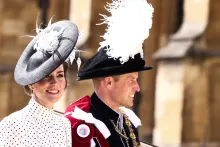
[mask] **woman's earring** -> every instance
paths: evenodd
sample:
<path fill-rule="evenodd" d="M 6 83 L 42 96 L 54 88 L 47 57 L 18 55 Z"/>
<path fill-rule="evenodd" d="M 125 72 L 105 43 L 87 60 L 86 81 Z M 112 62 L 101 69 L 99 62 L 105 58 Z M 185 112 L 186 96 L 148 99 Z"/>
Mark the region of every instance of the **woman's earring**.
<path fill-rule="evenodd" d="M 31 88 L 31 96 L 33 96 L 33 87 L 31 86 L 30 90 Z"/>

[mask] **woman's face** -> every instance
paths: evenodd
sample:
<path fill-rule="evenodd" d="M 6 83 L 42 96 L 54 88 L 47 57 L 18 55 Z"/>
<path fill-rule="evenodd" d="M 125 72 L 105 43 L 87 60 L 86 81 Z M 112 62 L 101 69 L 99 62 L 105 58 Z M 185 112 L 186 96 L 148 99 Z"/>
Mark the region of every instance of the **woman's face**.
<path fill-rule="evenodd" d="M 66 80 L 63 64 L 56 69 L 49 75 L 40 81 L 31 85 L 29 85 L 29 88 L 33 90 L 33 93 L 36 101 L 40 104 L 50 109 L 53 108 L 54 104 L 55 103 L 60 99 L 63 94 L 67 83 L 66 84 Z"/>

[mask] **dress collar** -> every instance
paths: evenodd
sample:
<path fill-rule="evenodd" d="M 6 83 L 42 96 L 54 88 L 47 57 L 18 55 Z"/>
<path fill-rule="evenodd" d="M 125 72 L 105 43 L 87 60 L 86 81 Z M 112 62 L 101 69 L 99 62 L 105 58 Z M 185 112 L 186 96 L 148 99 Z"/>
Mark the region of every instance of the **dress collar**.
<path fill-rule="evenodd" d="M 94 92 L 91 97 L 91 108 L 92 106 L 94 110 L 95 109 L 97 112 L 101 113 L 101 115 L 109 118 L 110 119 L 115 120 L 113 121 L 117 122 L 119 118 L 119 113 L 118 113 L 105 104 L 96 94 L 95 92 Z"/>
<path fill-rule="evenodd" d="M 49 109 L 45 107 L 40 104 L 32 97 L 29 102 L 28 106 L 31 113 L 32 113 L 36 116 L 37 114 L 37 117 L 47 118 L 51 118 L 52 114 L 54 114 L 54 113 L 53 109 Z"/>

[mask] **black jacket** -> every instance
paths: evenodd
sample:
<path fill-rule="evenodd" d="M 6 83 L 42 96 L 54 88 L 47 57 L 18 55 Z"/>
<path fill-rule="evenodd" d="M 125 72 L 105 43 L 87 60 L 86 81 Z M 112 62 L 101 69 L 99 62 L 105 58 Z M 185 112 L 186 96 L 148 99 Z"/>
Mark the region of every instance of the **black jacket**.
<path fill-rule="evenodd" d="M 119 118 L 119 114 L 106 105 L 94 92 L 93 95 L 91 97 L 90 110 L 89 110 L 95 118 L 101 120 L 107 126 L 111 133 L 110 137 L 108 139 L 107 137 L 108 144 L 109 142 L 110 147 L 127 147 L 127 145 L 125 139 L 123 138 L 116 132 L 114 127 L 110 120 L 113 120 L 116 125 Z M 127 137 L 129 137 L 129 146 L 132 147 L 133 147 L 132 141 L 130 137 L 130 133 L 128 127 L 125 123 L 125 119 L 124 118 L 123 124 Z M 139 141 L 138 132 L 137 127 L 136 129 L 132 123 L 132 127 L 138 144 L 139 146 Z M 95 140 L 96 144 L 98 143 Z"/>

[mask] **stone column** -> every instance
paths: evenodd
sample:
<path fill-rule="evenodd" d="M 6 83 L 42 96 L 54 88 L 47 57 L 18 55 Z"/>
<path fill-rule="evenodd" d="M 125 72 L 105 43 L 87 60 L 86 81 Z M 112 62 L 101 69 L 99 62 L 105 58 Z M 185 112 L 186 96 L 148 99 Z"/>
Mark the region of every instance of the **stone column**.
<path fill-rule="evenodd" d="M 105 0 L 71 0 L 70 15 L 70 19 L 74 22 L 76 22 L 82 34 L 81 38 L 77 46 L 78 49 L 86 51 L 88 53 L 81 53 L 80 55 L 82 60 L 82 64 L 81 66 L 91 57 L 96 53 L 99 46 L 99 42 L 103 39 L 100 36 L 104 34 L 105 29 L 106 25 L 98 25 L 96 24 L 103 22 L 99 19 L 103 18 L 98 14 L 106 14 L 107 12 L 104 7 L 105 6 L 107 1 Z M 67 97 L 67 104 L 69 104 L 74 101 L 86 95 L 91 95 L 94 90 L 91 80 L 80 81 L 76 82 L 77 74 L 78 70 L 76 66 L 76 65 L 75 61 L 73 66 L 74 66 L 71 70 L 69 76 L 71 76 L 71 84 L 68 90 Z"/>
<path fill-rule="evenodd" d="M 183 97 L 184 87 L 184 64 L 183 60 L 172 60 L 170 61 L 161 61 L 158 65 L 158 69 L 156 87 L 156 103 L 155 108 L 156 106 L 155 115 L 155 122 L 154 139 L 154 143 L 157 145 L 161 146 L 178 147 L 181 143 L 182 120 Z"/>
<path fill-rule="evenodd" d="M 150 0 L 149 2 L 151 3 L 154 8 L 153 19 L 153 25 L 150 31 L 150 34 L 147 40 L 145 40 L 144 45 L 144 53 L 146 64 L 147 65 L 153 66 L 153 69 L 149 71 L 144 71 L 139 73 L 139 81 L 141 89 L 141 92 L 140 101 L 137 96 L 135 99 L 138 99 L 135 108 L 137 107 L 138 109 L 138 115 L 139 115 L 142 122 L 142 126 L 139 129 L 139 135 L 141 140 L 144 141 L 148 142 L 152 142 L 154 123 L 154 119 L 155 97 L 155 85 L 157 70 L 157 66 L 156 61 L 152 59 L 152 56 L 155 51 L 167 42 L 168 38 L 169 35 L 173 32 L 172 28 L 176 28 L 176 23 L 177 13 L 175 13 L 177 8 L 177 1 L 175 0 L 166 0 L 160 1 Z"/>
<path fill-rule="evenodd" d="M 193 73 L 188 72 L 188 66 L 192 67 L 193 64 L 187 63 L 188 59 L 187 58 L 189 50 L 194 46 L 196 38 L 202 35 L 205 30 L 208 20 L 209 4 L 209 0 L 184 0 L 184 19 L 182 25 L 178 31 L 171 37 L 169 43 L 165 47 L 160 49 L 154 56 L 158 61 L 158 69 L 156 81 L 155 119 L 154 140 L 154 144 L 164 147 L 180 147 L 182 143 L 183 119 L 182 115 L 185 102 L 184 102 L 186 95 L 185 96 L 186 79 L 193 75 Z M 204 101 L 199 101 L 203 106 L 207 106 Z M 208 114 L 205 110 L 204 116 L 206 119 Z M 206 122 L 202 122 L 203 124 Z"/>
<path fill-rule="evenodd" d="M 91 6 L 92 0 L 71 0 L 70 3 L 70 11 L 69 16 L 70 14 L 70 20 L 77 24 L 78 27 L 81 35 L 80 38 L 79 43 L 78 41 L 77 46 L 80 46 L 85 43 L 85 42 L 90 34 L 90 30 L 91 12 Z"/>

